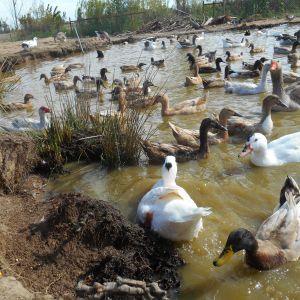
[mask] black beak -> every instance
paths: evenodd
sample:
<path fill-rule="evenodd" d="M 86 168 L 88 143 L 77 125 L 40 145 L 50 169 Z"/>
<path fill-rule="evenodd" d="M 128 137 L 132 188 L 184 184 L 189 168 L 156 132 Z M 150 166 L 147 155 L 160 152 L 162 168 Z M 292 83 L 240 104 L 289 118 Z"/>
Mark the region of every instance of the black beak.
<path fill-rule="evenodd" d="M 168 172 L 172 166 L 172 164 L 170 163 L 166 163 L 165 166 L 167 168 Z"/>
<path fill-rule="evenodd" d="M 223 131 L 227 131 L 227 128 L 218 123 L 215 123 L 213 127 L 216 129 L 222 130 Z"/>
<path fill-rule="evenodd" d="M 236 112 L 235 111 L 233 116 L 244 117 L 242 115 Z"/>

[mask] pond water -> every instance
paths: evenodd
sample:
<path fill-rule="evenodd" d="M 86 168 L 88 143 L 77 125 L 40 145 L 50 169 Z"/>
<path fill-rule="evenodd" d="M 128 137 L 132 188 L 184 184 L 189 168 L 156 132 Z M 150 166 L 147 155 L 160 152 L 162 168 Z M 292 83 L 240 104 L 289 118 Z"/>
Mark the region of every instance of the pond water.
<path fill-rule="evenodd" d="M 269 272 L 260 272 L 245 266 L 242 253 L 236 254 L 230 263 L 221 268 L 213 267 L 212 261 L 222 250 L 229 232 L 237 228 L 243 227 L 255 232 L 260 224 L 271 214 L 279 199 L 279 192 L 287 174 L 291 175 L 300 183 L 300 164 L 291 164 L 279 167 L 265 168 L 257 168 L 250 164 L 247 158 L 241 160 L 237 156 L 244 144 L 224 144 L 212 146 L 209 159 L 179 164 L 177 182 L 186 190 L 199 206 L 208 206 L 212 208 L 213 213 L 204 219 L 204 230 L 191 242 L 177 245 L 187 264 L 181 269 L 182 285 L 177 297 L 182 300 L 211 299 L 227 300 L 235 298 L 240 299 L 300 299 L 300 262 L 291 262 Z M 49 183 L 48 188 L 49 192 L 78 192 L 114 203 L 130 219 L 134 221 L 137 206 L 140 199 L 160 177 L 161 166 L 146 166 L 128 167 L 109 171 L 96 164 L 73 164 L 69 166 L 71 172 Z M 105 50 L 105 59 L 98 61 L 94 52 L 65 59 L 65 63 L 85 62 L 86 70 L 76 70 L 72 73 L 81 75 L 85 73 L 98 74 L 100 68 L 107 67 L 110 71 L 109 78 L 121 76 L 119 66 L 123 64 L 135 64 L 138 60 L 149 63 L 152 56 L 156 59 L 167 58 L 165 68 L 159 70 L 153 81 L 156 85 L 165 89 L 170 98 L 171 105 L 180 101 L 196 97 L 203 94 L 203 89 L 198 87 L 187 88 L 183 86 L 186 75 L 190 74 L 186 61 L 186 54 L 189 50 L 170 47 L 165 50 L 143 51 L 142 41 L 134 44 L 113 46 Z M 175 141 L 168 126 L 168 120 L 184 128 L 199 128 L 200 120 L 214 112 L 218 113 L 224 106 L 229 107 L 246 116 L 255 116 L 261 109 L 261 103 L 266 94 L 246 96 L 227 95 L 223 88 L 210 91 L 208 106 L 206 112 L 185 116 L 161 117 L 159 105 L 150 121 L 158 130 L 152 140 L 168 142 Z M 57 106 L 60 100 L 51 87 L 47 89 L 39 78 L 41 73 L 49 73 L 53 66 L 62 63 L 59 59 L 46 62 L 34 63 L 16 71 L 22 78 L 21 86 L 7 98 L 7 102 L 22 98 L 25 93 L 30 92 L 37 98 L 35 107 L 44 104 L 46 94 L 51 93 Z M 292 113 L 273 113 L 274 128 L 270 139 L 274 139 L 286 134 L 300 130 L 300 111 Z M 205 40 L 201 43 L 205 51 L 217 49 L 217 56 L 224 57 L 226 49 L 222 48 L 221 37 L 230 37 L 238 40 L 243 37 L 243 32 L 219 32 L 206 35 Z M 259 37 L 253 35 L 248 38 L 257 46 L 265 46 L 267 51 L 263 55 L 268 58 L 273 58 L 273 46 L 279 43 L 272 37 Z M 245 61 L 255 61 L 261 55 L 250 56 L 248 48 L 235 48 L 232 53 L 244 52 Z M 273 29 L 288 33 L 294 33 L 300 26 L 281 26 Z M 285 70 L 290 70 L 285 56 L 278 56 Z M 102 104 L 105 109 L 112 105 L 107 96 Z M 241 61 L 232 63 L 232 69 L 241 69 Z M 268 90 L 271 91 L 271 80 L 268 74 Z"/>

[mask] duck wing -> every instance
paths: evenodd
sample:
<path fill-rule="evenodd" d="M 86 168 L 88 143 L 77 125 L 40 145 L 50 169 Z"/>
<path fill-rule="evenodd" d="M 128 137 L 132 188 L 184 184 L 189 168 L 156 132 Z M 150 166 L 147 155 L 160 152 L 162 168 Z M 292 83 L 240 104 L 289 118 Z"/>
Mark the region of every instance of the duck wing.
<path fill-rule="evenodd" d="M 285 194 L 286 196 L 287 202 L 282 205 L 277 211 L 262 223 L 256 234 L 256 238 L 262 240 L 268 240 L 281 249 L 287 250 L 291 250 L 297 248 L 298 252 L 297 256 L 299 257 L 300 235 L 300 203 L 295 204 L 295 197 L 291 192 Z"/>
<path fill-rule="evenodd" d="M 291 85 L 285 89 L 285 93 L 289 96 L 291 100 L 296 102 L 296 103 L 300 104 L 300 82 L 295 82 L 295 83 Z"/>
<path fill-rule="evenodd" d="M 173 106 L 174 109 L 177 110 L 184 109 L 182 108 L 189 107 L 198 106 L 206 104 L 208 99 L 208 92 L 202 97 L 201 97 L 184 101 L 181 102 Z"/>
<path fill-rule="evenodd" d="M 199 146 L 199 130 L 192 130 L 186 129 L 176 126 L 170 122 L 169 121 L 169 125 L 172 131 L 173 135 L 176 140 L 178 144 L 187 146 L 195 148 L 198 148 Z"/>

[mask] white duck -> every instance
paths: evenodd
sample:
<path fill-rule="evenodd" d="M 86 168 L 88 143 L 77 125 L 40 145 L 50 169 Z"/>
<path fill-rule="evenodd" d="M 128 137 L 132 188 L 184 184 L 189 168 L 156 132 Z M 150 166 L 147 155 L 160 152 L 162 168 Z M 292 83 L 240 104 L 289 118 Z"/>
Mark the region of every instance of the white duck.
<path fill-rule="evenodd" d="M 250 159 L 253 164 L 260 167 L 277 166 L 282 165 L 286 163 L 296 162 L 300 162 L 300 131 L 295 133 L 283 136 L 278 139 L 274 140 L 268 144 L 266 137 L 260 133 L 255 133 L 250 137 L 248 139 L 242 151 L 239 155 L 239 157 L 244 157 L 251 153 Z"/>
<path fill-rule="evenodd" d="M 41 130 L 48 127 L 51 121 L 47 118 L 46 113 L 51 113 L 51 110 L 47 107 L 43 106 L 38 109 L 40 119 L 39 120 L 35 120 L 30 118 L 17 118 L 13 120 L 10 124 L 6 124 L 0 125 L 1 128 L 7 131 L 22 131 L 37 130 Z"/>
<path fill-rule="evenodd" d="M 226 92 L 234 93 L 242 95 L 257 94 L 261 93 L 266 92 L 267 86 L 266 82 L 267 74 L 270 69 L 271 64 L 265 64 L 263 67 L 262 72 L 262 76 L 259 84 L 250 83 L 244 82 L 237 82 L 225 81 L 225 85 L 224 86 Z"/>
<path fill-rule="evenodd" d="M 36 37 L 35 36 L 32 40 L 24 41 L 23 41 L 21 45 L 24 50 L 26 50 L 32 48 L 37 47 L 37 42 L 38 38 Z"/>
<path fill-rule="evenodd" d="M 243 47 L 247 45 L 248 44 L 248 40 L 243 38 L 240 42 L 235 41 L 228 38 L 224 39 L 222 39 L 223 44 L 223 48 L 228 48 Z"/>
<path fill-rule="evenodd" d="M 196 203 L 193 201 L 185 190 L 176 184 L 177 166 L 174 156 L 167 156 L 164 164 L 162 168 L 162 180 L 157 182 L 153 187 L 141 200 L 138 207 L 137 214 L 139 221 L 150 226 L 152 230 L 156 232 L 163 237 L 173 241 L 188 241 L 198 236 L 199 231 L 203 228 L 202 217 L 211 214 L 210 208 L 197 207 Z"/>
<path fill-rule="evenodd" d="M 147 40 L 144 42 L 144 50 L 152 50 L 156 49 L 157 46 L 155 41 Z"/>

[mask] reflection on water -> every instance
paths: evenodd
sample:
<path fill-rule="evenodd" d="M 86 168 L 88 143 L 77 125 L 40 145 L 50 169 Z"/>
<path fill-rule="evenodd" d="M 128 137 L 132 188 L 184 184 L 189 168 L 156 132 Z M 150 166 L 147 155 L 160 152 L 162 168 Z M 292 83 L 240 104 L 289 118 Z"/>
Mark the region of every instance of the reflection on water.
<path fill-rule="evenodd" d="M 258 168 L 249 164 L 247 159 L 238 159 L 237 155 L 242 148 L 243 144 L 223 144 L 212 148 L 209 160 L 188 162 L 178 165 L 178 184 L 184 187 L 198 205 L 212 207 L 213 214 L 204 219 L 204 230 L 194 242 L 177 245 L 187 263 L 181 270 L 183 284 L 179 298 L 183 300 L 210 299 L 300 299 L 300 262 L 289 263 L 275 270 L 260 272 L 247 267 L 243 262 L 243 253 L 237 254 L 228 265 L 221 268 L 213 268 L 212 261 L 221 251 L 230 231 L 243 226 L 254 233 L 262 221 L 270 215 L 279 198 L 279 191 L 287 174 L 293 176 L 300 183 L 299 164 L 292 164 L 280 167 L 266 168 Z M 60 192 L 78 192 L 111 202 L 120 208 L 127 217 L 134 221 L 138 201 L 160 177 L 160 166 L 145 166 L 121 168 L 116 170 L 107 170 L 98 165 L 71 164 L 70 174 L 62 176 L 49 184 L 49 191 Z M 141 54 L 140 62 L 149 62 L 151 57 L 158 59 L 168 56 L 166 67 L 159 71 L 154 81 L 158 85 L 165 85 L 172 104 L 202 94 L 202 89 L 195 87 L 183 88 L 185 76 L 189 73 L 185 55 L 189 50 L 178 49 L 158 50 L 151 52 L 142 51 L 142 42 L 133 45 L 115 46 L 105 51 L 105 60 L 97 61 L 94 53 L 68 58 L 68 62 L 84 62 L 86 66 L 85 74 L 90 69 L 92 74 L 96 74 L 102 66 L 111 70 L 110 77 L 120 77 L 119 66 L 126 63 L 135 63 Z M 260 107 L 264 94 L 259 95 L 241 96 L 225 94 L 223 89 L 210 90 L 208 111 L 190 116 L 176 116 L 169 118 L 161 118 L 159 106 L 150 122 L 158 128 L 156 139 L 160 141 L 174 141 L 167 124 L 168 120 L 185 128 L 198 128 L 200 120 L 214 112 L 219 112 L 222 107 L 227 106 L 244 115 L 250 116 L 260 111 Z M 9 97 L 8 101 L 23 97 L 24 92 L 30 92 L 38 98 L 36 107 L 44 102 L 44 94 L 43 83 L 38 81 L 41 72 L 49 73 L 50 69 L 60 61 L 56 61 L 38 63 L 18 71 L 22 78 L 22 87 Z M 273 114 L 274 129 L 271 139 L 299 130 L 300 112 Z M 219 33 L 207 34 L 204 44 L 204 50 L 214 50 L 217 45 L 217 55 L 224 57 L 225 51 L 222 47 L 221 37 L 226 36 L 241 39 L 243 33 Z M 266 58 L 273 58 L 274 38 L 250 36 L 257 46 L 263 46 L 267 48 Z M 232 50 L 236 53 L 243 51 L 246 60 L 253 60 L 260 55 L 250 57 L 246 48 Z M 300 28 L 293 26 L 280 28 L 291 34 Z M 286 57 L 278 57 L 284 69 L 288 70 Z M 232 69 L 240 69 L 241 62 L 232 62 Z M 111 103 L 105 99 L 102 106 L 109 107 Z M 84 70 L 76 70 L 74 74 L 83 74 Z M 268 86 L 271 91 L 270 78 L 268 74 Z M 50 92 L 55 95 L 51 87 Z"/>

